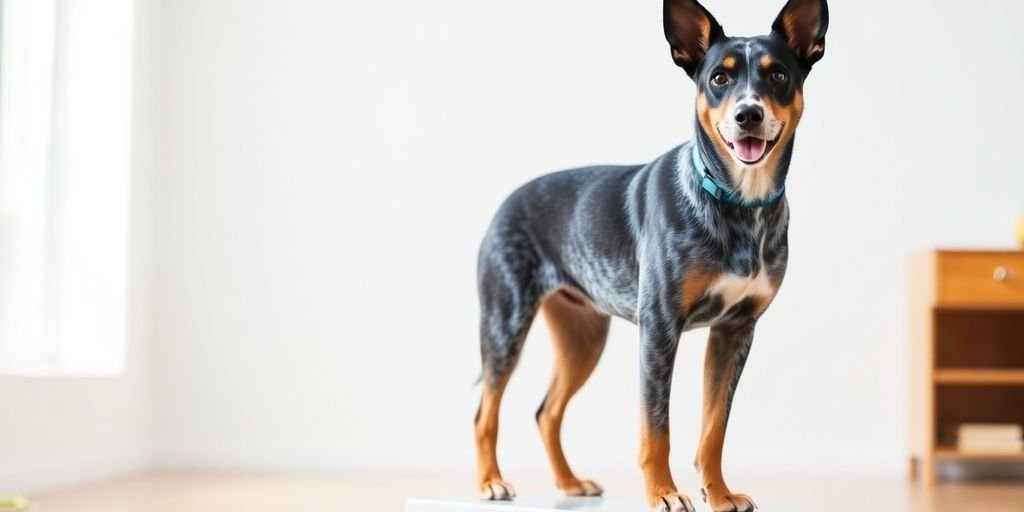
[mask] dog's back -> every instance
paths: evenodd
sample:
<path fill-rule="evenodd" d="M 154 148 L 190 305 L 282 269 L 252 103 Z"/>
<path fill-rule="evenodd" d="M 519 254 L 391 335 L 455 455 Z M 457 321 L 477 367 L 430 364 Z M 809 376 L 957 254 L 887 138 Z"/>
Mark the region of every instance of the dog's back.
<path fill-rule="evenodd" d="M 479 255 L 479 279 L 481 300 L 494 300 L 487 297 L 495 283 L 526 278 L 528 283 L 518 282 L 538 298 L 560 287 L 571 288 L 599 306 L 605 312 L 631 319 L 635 311 L 635 287 L 627 284 L 635 281 L 635 246 L 637 234 L 628 196 L 630 183 L 644 166 L 594 166 L 563 171 L 541 176 L 520 187 L 507 198 L 495 216 L 482 243 Z M 519 266 L 528 266 L 529 270 L 520 270 Z"/>

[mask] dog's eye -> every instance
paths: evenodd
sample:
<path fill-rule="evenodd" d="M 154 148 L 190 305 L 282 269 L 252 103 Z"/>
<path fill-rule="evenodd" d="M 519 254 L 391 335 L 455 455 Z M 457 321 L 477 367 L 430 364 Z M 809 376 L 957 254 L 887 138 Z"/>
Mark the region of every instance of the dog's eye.
<path fill-rule="evenodd" d="M 715 72 L 711 77 L 710 81 L 712 85 L 720 87 L 728 84 L 730 80 L 729 76 L 723 72 Z"/>
<path fill-rule="evenodd" d="M 789 77 L 785 72 L 776 70 L 771 73 L 770 78 L 773 82 L 779 83 L 783 83 L 787 81 Z"/>

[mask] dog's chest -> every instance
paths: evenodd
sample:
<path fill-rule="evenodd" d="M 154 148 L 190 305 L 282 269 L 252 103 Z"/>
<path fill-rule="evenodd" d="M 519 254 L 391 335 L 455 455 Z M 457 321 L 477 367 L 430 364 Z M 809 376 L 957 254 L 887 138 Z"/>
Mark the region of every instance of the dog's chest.
<path fill-rule="evenodd" d="M 728 250 L 726 256 L 716 268 L 696 268 L 686 274 L 682 282 L 683 300 L 683 309 L 688 329 L 711 325 L 721 321 L 730 321 L 759 316 L 776 295 L 781 280 L 771 277 L 778 275 L 777 268 L 773 271 L 765 257 L 765 247 L 772 227 L 759 212 L 754 216 L 748 230 L 734 229 L 732 238 L 726 239 Z"/>
<path fill-rule="evenodd" d="M 684 310 L 687 317 L 685 330 L 705 327 L 716 323 L 725 318 L 733 318 L 736 313 L 743 317 L 759 315 L 775 296 L 777 288 L 763 269 L 755 274 L 747 276 L 730 273 L 700 276 L 699 274 L 693 275 L 684 284 Z M 685 292 L 691 292 L 691 297 L 699 297 L 688 305 Z M 746 308 L 736 307 L 746 302 L 752 307 Z"/>
<path fill-rule="evenodd" d="M 741 276 L 729 273 L 720 275 L 711 285 L 708 290 L 708 294 L 719 297 L 722 302 L 722 311 L 727 311 L 744 299 L 750 298 L 760 300 L 768 300 L 776 294 L 767 275 L 763 270 L 752 276 Z"/>

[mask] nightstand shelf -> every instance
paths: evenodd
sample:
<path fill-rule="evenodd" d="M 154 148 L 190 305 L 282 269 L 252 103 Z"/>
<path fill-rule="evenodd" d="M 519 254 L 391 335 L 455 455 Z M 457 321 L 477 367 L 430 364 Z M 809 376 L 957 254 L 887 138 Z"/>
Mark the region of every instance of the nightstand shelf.
<path fill-rule="evenodd" d="M 1024 424 L 1024 251 L 938 251 L 919 255 L 912 260 L 910 296 L 911 372 L 911 424 L 912 470 L 919 469 L 921 478 L 930 485 L 936 481 L 936 462 L 941 461 L 978 462 L 995 461 L 1024 463 L 1024 452 L 1000 453 L 962 452 L 957 447 L 957 428 L 965 423 L 997 423 Z"/>
<path fill-rule="evenodd" d="M 985 385 L 1024 385 L 1024 370 L 980 369 L 941 369 L 934 372 L 933 378 L 935 383 L 940 384 Z"/>
<path fill-rule="evenodd" d="M 1019 461 L 1024 462 L 1024 452 L 1016 453 L 995 453 L 973 452 L 962 452 L 955 448 L 937 448 L 933 454 L 937 459 L 946 460 L 975 461 Z"/>

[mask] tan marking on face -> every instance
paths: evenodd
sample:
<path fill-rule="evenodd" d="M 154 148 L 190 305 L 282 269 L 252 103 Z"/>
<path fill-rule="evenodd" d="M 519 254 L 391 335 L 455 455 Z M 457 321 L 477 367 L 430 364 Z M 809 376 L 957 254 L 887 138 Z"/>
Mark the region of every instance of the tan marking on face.
<path fill-rule="evenodd" d="M 736 189 L 745 200 L 756 200 L 766 197 L 775 190 L 779 161 L 784 149 L 792 138 L 801 117 L 803 108 L 803 96 L 798 90 L 794 96 L 793 101 L 788 105 L 780 105 L 769 96 L 763 97 L 762 102 L 767 112 L 778 121 L 782 123 L 782 130 L 778 135 L 775 144 L 766 158 L 758 167 L 751 169 L 744 169 L 734 166 L 730 169 L 731 176 Z"/>
<path fill-rule="evenodd" d="M 734 69 L 734 68 L 736 64 L 736 58 L 731 56 L 727 56 L 723 61 L 722 64 L 726 69 L 730 69 L 730 70 Z"/>
<path fill-rule="evenodd" d="M 763 97 L 760 101 L 766 112 L 766 119 L 771 119 L 772 125 L 777 127 L 776 142 L 763 161 L 755 166 L 740 163 L 724 141 L 719 146 L 727 165 L 733 188 L 743 200 L 752 201 L 767 197 L 776 190 L 776 176 L 780 153 L 791 138 L 802 113 L 803 103 L 802 97 L 798 91 L 790 105 L 783 106 L 773 101 L 770 96 Z M 727 111 L 717 118 L 716 123 L 727 119 Z"/>
<path fill-rule="evenodd" d="M 719 132 L 717 127 L 723 120 L 735 101 L 731 96 L 716 108 L 709 107 L 705 93 L 701 93 L 697 99 L 697 112 L 699 121 L 704 131 L 707 135 L 714 143 L 718 151 L 720 156 L 724 162 L 732 162 L 729 149 Z"/>
<path fill-rule="evenodd" d="M 762 56 L 759 62 L 761 67 L 766 69 L 772 66 L 773 62 L 773 60 L 770 55 L 765 55 L 763 56 Z"/>
<path fill-rule="evenodd" d="M 788 105 L 780 105 L 774 101 L 769 97 L 764 97 L 765 108 L 770 109 L 777 119 L 783 123 L 783 129 L 775 146 L 765 162 L 765 166 L 766 170 L 770 170 L 774 181 L 774 173 L 776 172 L 780 155 L 785 147 L 791 139 L 801 118 L 804 104 L 801 91 L 797 91 L 794 96 L 793 101 Z"/>

